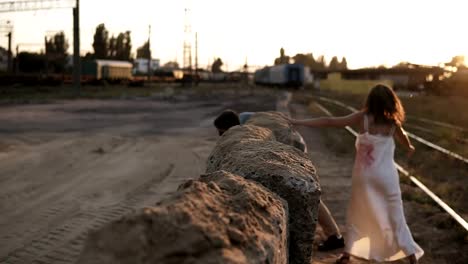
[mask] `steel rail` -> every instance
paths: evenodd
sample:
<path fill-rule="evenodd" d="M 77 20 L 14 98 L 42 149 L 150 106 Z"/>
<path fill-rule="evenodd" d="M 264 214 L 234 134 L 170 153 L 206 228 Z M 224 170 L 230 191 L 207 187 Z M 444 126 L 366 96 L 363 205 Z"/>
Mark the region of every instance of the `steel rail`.
<path fill-rule="evenodd" d="M 468 223 L 448 205 L 440 198 L 435 194 L 426 186 L 423 183 L 413 176 L 405 169 L 395 162 L 398 171 L 407 177 L 418 187 L 430 197 L 456 221 L 468 232 Z M 327 115 L 332 116 L 334 115 L 326 109 L 326 108 L 319 104 L 320 103 L 315 102 L 315 105 Z M 359 134 L 347 125 L 345 129 L 356 137 Z"/>
<path fill-rule="evenodd" d="M 429 147 L 445 154 L 459 160 L 464 162 L 464 163 L 468 164 L 468 159 L 456 153 L 446 149 L 414 134 L 410 132 L 406 131 L 409 137 Z M 313 96 L 323 101 L 331 103 L 345 108 L 353 112 L 357 112 L 359 110 L 355 108 L 345 104 L 344 103 L 337 100 L 332 99 L 320 96 Z"/>

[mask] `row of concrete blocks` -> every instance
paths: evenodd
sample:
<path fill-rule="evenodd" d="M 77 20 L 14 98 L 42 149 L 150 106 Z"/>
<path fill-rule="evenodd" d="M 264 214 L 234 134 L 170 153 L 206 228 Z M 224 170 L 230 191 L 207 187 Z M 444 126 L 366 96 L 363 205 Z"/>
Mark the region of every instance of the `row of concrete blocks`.
<path fill-rule="evenodd" d="M 309 264 L 312 260 L 312 247 L 317 218 L 317 214 L 320 191 L 315 169 L 307 155 L 292 146 L 297 140 L 295 132 L 290 128 L 283 115 L 277 112 L 261 112 L 254 115 L 245 125 L 233 127 L 221 137 L 208 159 L 206 173 L 195 180 L 187 181 L 179 187 L 176 193 L 152 207 L 145 208 L 134 214 L 126 216 L 91 233 L 78 263 L 110 263 L 178 263 L 294 263 Z"/>

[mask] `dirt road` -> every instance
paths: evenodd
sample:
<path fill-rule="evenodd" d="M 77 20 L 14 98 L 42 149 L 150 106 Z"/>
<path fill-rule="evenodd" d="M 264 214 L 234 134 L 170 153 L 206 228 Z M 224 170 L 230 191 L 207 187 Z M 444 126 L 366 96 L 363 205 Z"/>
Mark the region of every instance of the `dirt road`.
<path fill-rule="evenodd" d="M 153 204 L 172 191 L 184 180 L 200 175 L 205 169 L 205 161 L 218 137 L 212 125 L 213 118 L 223 109 L 228 107 L 240 111 L 274 110 L 274 97 L 262 96 L 192 98 L 185 96 L 168 100 L 150 99 L 92 101 L 67 101 L 49 104 L 4 106 L 0 108 L 0 263 L 73 263 L 81 250 L 83 241 L 88 231 L 135 209 Z"/>

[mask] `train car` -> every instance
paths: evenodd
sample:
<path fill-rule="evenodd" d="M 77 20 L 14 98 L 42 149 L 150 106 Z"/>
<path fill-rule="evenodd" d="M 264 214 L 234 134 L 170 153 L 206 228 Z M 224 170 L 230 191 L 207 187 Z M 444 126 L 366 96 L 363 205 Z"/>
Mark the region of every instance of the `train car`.
<path fill-rule="evenodd" d="M 84 82 L 103 81 L 103 80 L 115 82 L 128 81 L 132 79 L 132 70 L 133 66 L 132 63 L 126 61 L 104 60 L 92 60 L 90 61 L 83 61 L 82 70 L 82 77 Z"/>
<path fill-rule="evenodd" d="M 198 70 L 197 73 L 198 77 L 197 77 L 199 82 L 208 82 L 210 79 L 210 75 L 211 73 L 205 70 Z"/>
<path fill-rule="evenodd" d="M 161 69 L 158 69 L 153 72 L 152 81 L 161 82 L 174 82 L 178 79 L 181 79 L 183 76 L 183 72 L 181 77 L 181 71 L 173 69 L 165 69 L 159 68 Z"/>
<path fill-rule="evenodd" d="M 210 81 L 213 82 L 224 82 L 228 81 L 228 73 L 224 72 L 217 72 L 215 73 L 211 73 L 210 77 Z"/>
<path fill-rule="evenodd" d="M 269 84 L 270 68 L 271 67 L 265 67 L 254 72 L 254 81 L 256 85 L 267 85 Z"/>
<path fill-rule="evenodd" d="M 293 87 L 297 88 L 313 82 L 313 77 L 310 72 L 309 68 L 301 64 L 282 64 L 263 68 L 256 71 L 254 75 L 254 80 L 255 84 L 260 85 L 278 86 L 285 87 Z"/>

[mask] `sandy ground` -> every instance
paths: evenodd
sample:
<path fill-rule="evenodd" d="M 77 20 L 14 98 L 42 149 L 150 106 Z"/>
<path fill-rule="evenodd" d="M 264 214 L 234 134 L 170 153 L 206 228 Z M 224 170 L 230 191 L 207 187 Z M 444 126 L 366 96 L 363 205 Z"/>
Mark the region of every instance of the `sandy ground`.
<path fill-rule="evenodd" d="M 205 162 L 217 139 L 217 135 L 212 125 L 213 118 L 224 108 L 231 108 L 238 111 L 256 111 L 271 110 L 275 108 L 274 96 L 262 93 L 252 96 L 220 93 L 216 95 L 200 96 L 189 94 L 175 97 L 155 96 L 149 99 L 64 101 L 50 104 L 0 106 L 0 263 L 74 263 L 88 231 L 143 206 L 152 205 L 166 195 L 174 191 L 179 184 L 187 179 L 196 177 L 205 171 Z M 325 146 L 323 135 L 318 129 L 298 128 L 307 143 L 311 158 L 318 170 L 323 191 L 323 198 L 344 232 L 346 206 L 350 193 L 352 156 L 337 155 Z M 408 222 L 415 238 L 426 252 L 421 263 L 467 263 L 459 255 L 468 247 L 453 242 L 457 235 L 436 227 L 437 223 L 445 223 L 447 216 L 431 206 L 405 201 Z M 314 263 L 318 264 L 333 263 L 341 252 L 338 250 L 326 253 L 314 252 Z M 292 103 L 291 108 L 294 117 L 311 116 L 305 106 Z M 323 238 L 320 227 L 317 231 L 316 243 Z M 409 192 L 415 192 L 408 186 L 401 186 Z M 352 263 L 369 263 L 356 260 Z"/>
<path fill-rule="evenodd" d="M 353 159 L 350 157 L 337 156 L 324 145 L 323 139 L 319 129 L 315 129 L 297 126 L 297 129 L 301 134 L 306 142 L 309 154 L 314 165 L 316 166 L 322 190 L 322 199 L 329 209 L 337 222 L 344 235 L 345 235 L 345 230 L 344 226 L 345 222 L 346 206 L 350 196 L 350 191 L 351 181 L 350 174 L 353 164 Z M 314 252 L 314 264 L 334 263 L 336 259 L 341 255 L 341 249 L 324 253 L 318 251 Z M 305 106 L 293 103 L 290 105 L 291 115 L 295 118 L 301 118 L 312 117 Z M 314 243 L 317 244 L 325 237 L 319 225 L 318 226 Z M 366 262 L 357 262 L 353 261 L 353 263 L 368 263 Z"/>
<path fill-rule="evenodd" d="M 213 118 L 223 109 L 228 107 L 240 111 L 273 110 L 274 102 L 267 96 L 235 98 L 191 98 L 184 96 L 174 100 L 149 99 L 90 101 L 65 101 L 51 104 L 4 106 L 0 107 L 0 263 L 74 263 L 82 248 L 83 241 L 88 231 L 143 206 L 152 205 L 169 193 L 175 190 L 180 183 L 203 173 L 205 169 L 205 162 L 217 139 L 217 135 L 212 125 Z"/>

